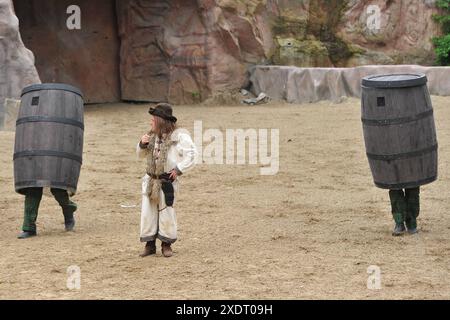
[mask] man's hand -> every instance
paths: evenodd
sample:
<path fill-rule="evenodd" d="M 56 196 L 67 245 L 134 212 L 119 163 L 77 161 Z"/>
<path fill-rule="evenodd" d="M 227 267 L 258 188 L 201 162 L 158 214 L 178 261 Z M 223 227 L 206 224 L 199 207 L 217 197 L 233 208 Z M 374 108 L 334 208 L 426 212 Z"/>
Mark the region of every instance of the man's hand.
<path fill-rule="evenodd" d="M 142 136 L 141 140 L 141 144 L 144 145 L 148 144 L 150 141 L 150 135 L 146 134 Z"/>
<path fill-rule="evenodd" d="M 178 174 L 176 169 L 172 169 L 170 172 L 170 179 L 173 181 L 177 178 Z"/>

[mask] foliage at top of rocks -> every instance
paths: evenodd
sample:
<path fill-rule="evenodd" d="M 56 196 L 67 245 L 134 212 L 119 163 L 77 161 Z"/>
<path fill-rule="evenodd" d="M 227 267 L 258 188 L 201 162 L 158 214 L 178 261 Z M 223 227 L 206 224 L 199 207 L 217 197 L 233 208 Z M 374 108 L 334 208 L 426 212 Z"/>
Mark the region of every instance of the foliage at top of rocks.
<path fill-rule="evenodd" d="M 436 21 L 442 25 L 443 35 L 439 37 L 434 37 L 433 42 L 435 46 L 435 50 L 437 58 L 436 63 L 440 65 L 450 65 L 450 0 L 438 0 L 436 3 L 437 6 L 442 9 L 443 13 L 439 15 L 434 15 L 433 17 Z"/>

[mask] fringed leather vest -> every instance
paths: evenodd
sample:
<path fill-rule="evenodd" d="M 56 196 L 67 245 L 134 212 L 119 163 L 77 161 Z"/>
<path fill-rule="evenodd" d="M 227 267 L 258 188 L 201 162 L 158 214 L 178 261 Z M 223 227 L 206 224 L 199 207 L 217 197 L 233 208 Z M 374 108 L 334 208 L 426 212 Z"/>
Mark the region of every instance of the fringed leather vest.
<path fill-rule="evenodd" d="M 151 137 L 148 146 L 147 167 L 146 169 L 147 173 L 150 177 L 159 176 L 164 173 L 165 167 L 167 160 L 169 150 L 172 145 L 177 142 L 171 140 L 171 135 L 164 135 L 160 140 L 155 133 L 151 132 L 149 134 Z M 151 178 L 149 184 L 148 189 L 148 193 L 151 200 L 155 202 L 159 202 L 161 187 L 161 180 L 153 178 Z"/>

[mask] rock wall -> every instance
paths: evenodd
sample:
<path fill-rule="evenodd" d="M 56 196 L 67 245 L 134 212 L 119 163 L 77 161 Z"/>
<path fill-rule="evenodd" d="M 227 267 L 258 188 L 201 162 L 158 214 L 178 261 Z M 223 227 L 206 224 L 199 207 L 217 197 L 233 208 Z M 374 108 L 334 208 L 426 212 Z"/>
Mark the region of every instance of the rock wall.
<path fill-rule="evenodd" d="M 127 100 L 173 101 L 180 103 L 198 102 L 217 92 L 238 88 L 243 85 L 246 79 L 245 73 L 247 65 L 260 62 L 270 48 L 270 37 L 263 38 L 260 30 L 268 29 L 264 22 L 264 6 L 258 1 L 237 2 L 232 1 L 190 0 L 159 0 L 149 1 L 128 0 L 117 2 L 121 43 L 121 67 L 122 97 Z"/>
<path fill-rule="evenodd" d="M 273 31 L 277 46 L 273 61 L 277 64 L 284 65 L 293 65 L 301 67 L 351 67 L 360 65 L 381 64 L 415 64 L 432 65 L 435 58 L 431 38 L 440 34 L 440 27 L 432 20 L 432 15 L 438 12 L 434 0 L 419 1 L 413 0 L 305 0 L 298 1 L 281 0 L 267 0 L 270 5 L 268 9 L 276 16 Z"/>
<path fill-rule="evenodd" d="M 122 99 L 129 100 L 190 102 L 198 101 L 209 95 L 208 74 L 207 33 L 198 13 L 198 7 L 195 0 L 180 0 L 168 1 L 160 0 L 150 1 L 126 0 L 117 2 L 117 9 L 119 20 L 119 34 L 121 41 L 121 77 Z"/>
<path fill-rule="evenodd" d="M 5 98 L 19 98 L 23 87 L 33 83 L 39 83 L 40 81 L 38 74 L 34 65 L 34 57 L 31 51 L 25 48 L 19 32 L 19 25 L 18 20 L 14 13 L 12 1 L 8 0 L 0 0 L 0 118 L 4 119 L 4 112 L 3 107 Z"/>
<path fill-rule="evenodd" d="M 35 52 L 38 71 L 45 82 L 67 82 L 82 87 L 88 102 L 103 102 L 120 100 L 145 101 L 168 101 L 174 103 L 195 103 L 216 95 L 246 86 L 248 80 L 246 72 L 250 66 L 272 64 L 305 67 L 349 67 L 374 64 L 410 64 L 433 65 L 434 55 L 431 38 L 440 33 L 439 27 L 431 18 L 437 11 L 433 0 L 172 0 L 16 0 L 25 40 Z M 67 32 L 64 28 L 65 8 L 69 3 L 79 5 L 82 11 L 83 30 Z M 9 22 L 12 33 L 0 28 L 0 57 L 4 54 L 1 48 L 18 43 L 17 24 Z M 28 61 L 19 65 L 19 70 L 33 70 L 26 75 L 21 71 L 21 81 L 36 81 L 34 68 L 26 69 L 32 55 L 22 46 L 15 59 Z M 0 0 L 2 19 L 17 23 L 10 1 Z M 10 66 L 14 58 L 5 58 Z M 6 91 L 4 79 L 0 89 Z M 36 7 L 28 9 L 30 3 Z"/>
<path fill-rule="evenodd" d="M 17 99 L 5 98 L 4 103 L 0 109 L 0 131 L 15 131 L 16 125 L 16 121 L 18 116 L 20 105 L 20 100 Z"/>
<path fill-rule="evenodd" d="M 354 55 L 346 62 L 346 66 L 352 66 L 372 64 L 413 64 L 430 65 L 434 63 L 435 57 L 431 40 L 433 36 L 440 34 L 440 27 L 432 20 L 432 15 L 438 12 L 433 0 L 418 1 L 414 0 L 389 1 L 381 0 L 351 0 L 348 4 L 338 28 L 338 34 L 345 42 L 351 44 L 356 50 Z M 370 10 L 369 5 L 376 6 L 380 9 L 379 29 L 371 29 L 367 27 L 367 21 L 377 22 L 374 20 L 376 12 Z"/>
<path fill-rule="evenodd" d="M 20 20 L 20 30 L 24 41 L 27 47 L 34 52 L 36 59 L 36 66 L 42 82 L 62 82 L 78 87 L 83 91 L 85 103 L 100 102 L 115 102 L 121 100 L 119 72 L 119 50 L 120 46 L 117 34 L 117 20 L 115 10 L 115 0 L 14 0 L 16 13 Z M 68 29 L 67 20 L 71 21 L 71 13 L 67 14 L 67 8 L 75 3 L 80 9 L 80 29 Z"/>

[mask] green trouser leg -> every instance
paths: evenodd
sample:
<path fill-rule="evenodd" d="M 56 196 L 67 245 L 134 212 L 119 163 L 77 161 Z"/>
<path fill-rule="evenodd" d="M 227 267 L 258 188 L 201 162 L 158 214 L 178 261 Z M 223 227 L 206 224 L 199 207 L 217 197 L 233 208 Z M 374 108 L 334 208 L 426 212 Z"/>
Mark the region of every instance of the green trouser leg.
<path fill-rule="evenodd" d="M 392 213 L 394 220 L 397 224 L 401 224 L 404 223 L 405 219 L 406 211 L 406 201 L 405 196 L 403 190 L 390 190 L 389 193 L 391 204 L 392 209 Z"/>
<path fill-rule="evenodd" d="M 42 188 L 28 188 L 23 192 L 25 193 L 24 216 L 24 220 L 22 230 L 26 232 L 36 232 L 36 223 L 40 202 L 42 198 Z"/>
<path fill-rule="evenodd" d="M 415 188 L 407 189 L 405 191 L 405 197 L 407 205 L 406 215 L 405 219 L 406 223 L 408 229 L 413 229 L 417 228 L 417 223 L 416 219 L 419 215 L 420 209 L 420 187 Z"/>
<path fill-rule="evenodd" d="M 77 210 L 77 206 L 74 202 L 69 199 L 69 196 L 66 190 L 61 189 L 57 189 L 51 188 L 51 192 L 61 207 L 63 211 L 64 218 L 66 223 L 72 221 L 73 219 L 73 213 Z"/>

